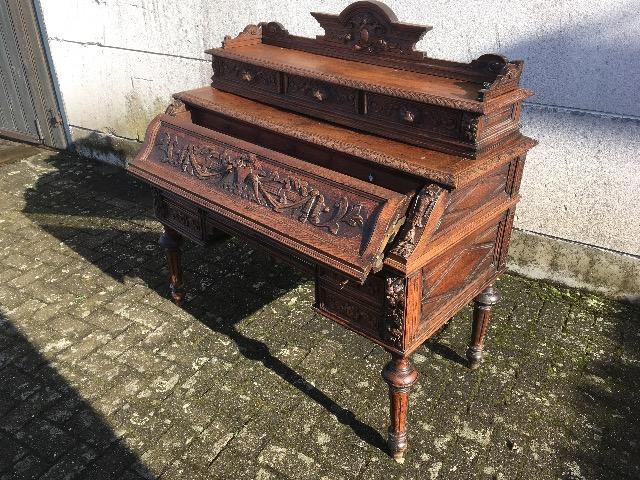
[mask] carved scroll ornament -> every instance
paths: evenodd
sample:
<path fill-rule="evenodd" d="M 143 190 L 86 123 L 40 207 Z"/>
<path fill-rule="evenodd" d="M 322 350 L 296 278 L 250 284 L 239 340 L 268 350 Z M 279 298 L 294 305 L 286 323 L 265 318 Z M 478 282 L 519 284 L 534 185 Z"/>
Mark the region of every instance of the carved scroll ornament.
<path fill-rule="evenodd" d="M 419 241 L 430 216 L 440 195 L 444 192 L 443 188 L 435 184 L 429 184 L 422 189 L 416 196 L 409 217 L 409 221 L 404 225 L 399 237 L 391 252 L 404 258 L 408 258 L 413 252 Z"/>
<path fill-rule="evenodd" d="M 237 46 L 249 45 L 261 42 L 262 32 L 262 25 L 248 24 L 235 38 L 228 35 L 224 37 L 222 44 L 223 47 L 230 48 Z"/>
<path fill-rule="evenodd" d="M 160 151 L 160 162 L 168 164 L 195 178 L 209 182 L 230 194 L 269 208 L 278 213 L 289 213 L 301 222 L 325 229 L 333 235 L 349 236 L 355 234 L 361 234 L 368 215 L 361 203 L 351 200 L 344 195 L 339 196 L 332 201 L 330 195 L 311 185 L 304 179 L 263 165 L 257 155 L 222 145 L 212 145 L 196 143 L 180 135 L 164 131 L 157 137 L 156 146 Z"/>
<path fill-rule="evenodd" d="M 167 108 L 166 107 L 165 114 L 166 114 L 170 116 L 174 116 L 178 115 L 178 114 L 186 111 L 186 107 L 184 103 L 180 100 L 174 98 Z"/>

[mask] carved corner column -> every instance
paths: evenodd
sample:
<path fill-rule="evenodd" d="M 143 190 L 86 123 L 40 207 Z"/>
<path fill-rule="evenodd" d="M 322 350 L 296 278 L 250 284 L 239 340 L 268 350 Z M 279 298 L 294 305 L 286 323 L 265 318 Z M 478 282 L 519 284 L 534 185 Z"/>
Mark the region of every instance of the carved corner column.
<path fill-rule="evenodd" d="M 469 362 L 469 368 L 473 369 L 477 369 L 483 360 L 483 350 L 484 342 L 492 314 L 492 308 L 500 301 L 501 297 L 500 293 L 493 285 L 489 285 L 486 289 L 481 292 L 474 300 L 472 335 L 471 342 L 466 353 L 467 358 Z"/>
<path fill-rule="evenodd" d="M 417 372 L 415 368 L 408 357 L 392 353 L 392 358 L 385 366 L 382 371 L 382 377 L 389 386 L 390 408 L 390 423 L 387 443 L 390 455 L 397 461 L 402 463 L 404 458 L 404 454 L 407 448 L 407 420 L 409 393 L 411 388 L 415 383 L 417 379 Z"/>
<path fill-rule="evenodd" d="M 407 446 L 407 418 L 409 394 L 411 388 L 417 379 L 417 372 L 407 356 L 396 351 L 390 351 L 392 358 L 384 367 L 381 373 L 383 378 L 388 385 L 390 402 L 390 423 L 387 443 L 390 455 L 398 462 L 402 462 Z M 407 278 L 399 276 L 390 276 L 385 279 L 385 301 L 384 328 L 382 334 L 383 339 L 401 352 L 404 348 L 406 329 L 407 291 Z"/>
<path fill-rule="evenodd" d="M 183 278 L 181 262 L 181 248 L 183 241 L 182 236 L 177 232 L 169 227 L 164 226 L 164 233 L 160 238 L 159 243 L 166 251 L 169 274 L 170 292 L 172 298 L 176 305 L 180 306 L 184 300 L 185 292 L 184 294 Z"/>

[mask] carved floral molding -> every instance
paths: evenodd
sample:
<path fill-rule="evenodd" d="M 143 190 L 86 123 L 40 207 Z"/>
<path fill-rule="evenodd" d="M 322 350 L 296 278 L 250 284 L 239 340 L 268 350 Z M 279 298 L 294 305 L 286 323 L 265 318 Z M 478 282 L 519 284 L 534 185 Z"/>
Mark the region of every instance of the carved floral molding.
<path fill-rule="evenodd" d="M 398 348 L 403 348 L 404 319 L 405 317 L 404 313 L 406 300 L 405 278 L 392 276 L 385 279 L 385 308 L 384 321 L 382 331 L 382 338 Z"/>

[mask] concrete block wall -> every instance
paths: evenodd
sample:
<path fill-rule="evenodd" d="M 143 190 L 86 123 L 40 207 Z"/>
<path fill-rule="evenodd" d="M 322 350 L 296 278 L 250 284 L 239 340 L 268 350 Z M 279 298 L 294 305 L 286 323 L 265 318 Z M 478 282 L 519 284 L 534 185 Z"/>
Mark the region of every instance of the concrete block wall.
<path fill-rule="evenodd" d="M 516 244 L 547 242 L 566 267 L 566 279 L 552 271 L 555 260 L 543 266 L 512 254 L 512 268 L 523 273 L 570 283 L 580 276 L 581 286 L 629 298 L 640 294 L 640 197 L 637 193 L 640 186 L 640 66 L 640 20 L 634 0 L 577 0 L 572 2 L 513 0 L 507 2 L 440 0 L 386 0 L 402 21 L 434 26 L 418 46 L 433 56 L 467 62 L 488 51 L 526 60 L 523 85 L 536 92 L 523 110 L 523 131 L 541 142 L 530 154 L 522 185 L 522 199 L 516 218 Z M 108 161 L 122 161 L 133 152 L 149 120 L 166 106 L 171 93 L 208 84 L 212 69 L 204 49 L 219 45 L 226 34 L 236 35 L 246 24 L 278 19 L 293 34 L 312 36 L 322 33 L 309 11 L 340 12 L 350 1 L 292 1 L 129 0 L 40 0 L 53 60 L 71 132 L 79 150 Z M 628 269 L 601 269 L 590 276 L 589 271 L 614 262 L 632 266 Z M 566 243 L 570 250 L 557 249 Z"/>

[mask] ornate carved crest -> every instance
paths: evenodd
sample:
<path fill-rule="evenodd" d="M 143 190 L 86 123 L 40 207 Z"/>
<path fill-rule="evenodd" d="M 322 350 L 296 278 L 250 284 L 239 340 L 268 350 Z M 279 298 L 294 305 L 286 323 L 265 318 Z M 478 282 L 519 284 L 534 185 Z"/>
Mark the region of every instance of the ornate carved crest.
<path fill-rule="evenodd" d="M 433 210 L 437 200 L 444 190 L 444 189 L 435 184 L 429 184 L 422 189 L 416 196 L 409 215 L 409 220 L 404 226 L 391 252 L 404 258 L 408 258 L 414 250 L 421 237 L 427 222 Z"/>
<path fill-rule="evenodd" d="M 264 35 L 267 35 L 272 38 L 284 37 L 285 38 L 289 36 L 289 32 L 283 26 L 283 25 L 277 22 L 264 22 L 260 24 L 262 28 Z"/>
<path fill-rule="evenodd" d="M 331 234 L 348 236 L 361 233 L 368 214 L 361 203 L 351 200 L 344 195 L 332 198 L 330 193 L 324 193 L 304 179 L 272 168 L 263 164 L 255 154 L 234 149 L 229 146 L 194 143 L 177 134 L 173 134 L 166 131 L 158 135 L 156 146 L 160 152 L 160 162 L 168 164 L 196 178 L 207 181 L 231 194 L 269 208 L 278 213 L 287 213 L 295 217 L 301 222 L 310 224 L 328 230 Z"/>
<path fill-rule="evenodd" d="M 414 50 L 415 45 L 431 27 L 400 23 L 394 13 L 383 3 L 375 1 L 358 1 L 345 8 L 339 15 L 333 15 L 321 13 L 312 13 L 325 31 L 325 35 L 317 37 L 319 41 L 323 41 L 335 47 L 365 54 L 385 54 L 413 58 L 423 58 L 423 53 Z"/>
<path fill-rule="evenodd" d="M 517 88 L 523 65 L 521 60 L 509 61 L 499 54 L 486 54 L 469 63 L 445 62 L 426 56 L 425 52 L 415 50 L 415 44 L 433 27 L 399 22 L 389 7 L 378 1 L 358 1 L 346 7 L 339 15 L 311 12 L 324 30 L 324 35 L 319 35 L 314 39 L 292 35 L 278 22 L 265 22 L 258 25 L 250 25 L 235 39 L 227 37 L 223 45 L 225 49 L 251 44 L 261 43 L 313 53 L 447 77 L 473 82 L 479 86 L 476 101 L 483 101 Z M 447 99 L 447 103 L 438 103 L 439 97 L 433 97 L 427 103 L 472 111 L 475 101 L 456 99 Z M 206 51 L 215 55 L 216 49 Z M 407 119 L 411 118 L 412 112 L 408 112 Z"/>
<path fill-rule="evenodd" d="M 399 349 L 403 349 L 404 324 L 406 296 L 405 279 L 401 277 L 390 276 L 385 279 L 385 306 L 382 338 L 392 344 Z"/>

